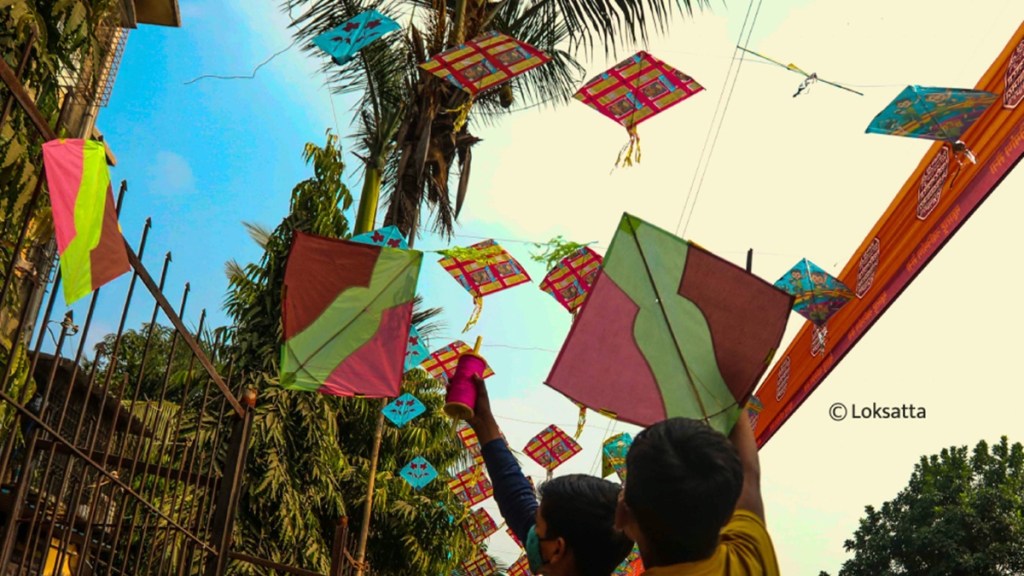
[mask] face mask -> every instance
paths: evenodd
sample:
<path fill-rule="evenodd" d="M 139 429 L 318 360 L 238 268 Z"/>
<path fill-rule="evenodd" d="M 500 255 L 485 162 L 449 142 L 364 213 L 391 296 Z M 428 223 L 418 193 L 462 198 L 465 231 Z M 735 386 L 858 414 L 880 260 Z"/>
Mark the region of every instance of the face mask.
<path fill-rule="evenodd" d="M 542 567 L 546 564 L 540 546 L 540 538 L 536 535 L 535 526 L 531 526 L 528 532 L 526 541 L 525 548 L 530 570 L 533 574 L 539 574 Z"/>

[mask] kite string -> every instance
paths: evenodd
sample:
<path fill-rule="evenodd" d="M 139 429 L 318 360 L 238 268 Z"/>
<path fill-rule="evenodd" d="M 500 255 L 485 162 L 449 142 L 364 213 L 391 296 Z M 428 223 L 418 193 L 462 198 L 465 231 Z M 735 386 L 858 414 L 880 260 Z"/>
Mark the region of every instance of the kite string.
<path fill-rule="evenodd" d="M 679 234 L 688 205 L 693 192 L 701 164 L 704 159 L 712 133 L 714 127 L 715 121 L 719 114 L 725 93 L 724 89 L 732 72 L 733 66 L 737 60 L 736 57 L 740 50 L 739 44 L 747 25 L 753 5 L 754 0 L 751 0 L 741 28 L 740 35 L 728 68 L 725 81 L 723 83 L 723 90 L 720 94 L 701 152 L 698 158 L 698 162 L 687 195 L 684 200 L 684 204 L 682 208 L 675 232 Z"/>
<path fill-rule="evenodd" d="M 733 79 L 717 128 L 705 161 L 701 175 L 695 192 L 693 195 L 693 200 L 682 231 L 684 237 L 696 206 L 708 168 L 722 128 L 740 72 L 744 59 L 741 55 L 736 73 Z M 758 0 L 758 5 L 750 25 L 744 45 L 744 49 L 748 46 L 758 18 L 762 4 L 762 0 Z M 753 6 L 753 0 L 751 0 L 747 13 Z M 743 36 L 743 31 L 741 28 L 740 37 L 741 41 Z M 679 231 L 677 224 L 677 234 Z M 739 50 L 739 44 L 736 49 Z"/>
<path fill-rule="evenodd" d="M 290 45 L 267 58 L 256 66 L 250 75 L 246 76 L 236 75 L 232 76 L 228 76 L 209 74 L 204 74 L 184 83 L 184 85 L 189 85 L 202 79 L 209 78 L 226 80 L 243 79 L 254 79 L 258 70 L 268 64 L 273 60 L 286 52 L 292 48 L 301 40 L 297 37 Z"/>

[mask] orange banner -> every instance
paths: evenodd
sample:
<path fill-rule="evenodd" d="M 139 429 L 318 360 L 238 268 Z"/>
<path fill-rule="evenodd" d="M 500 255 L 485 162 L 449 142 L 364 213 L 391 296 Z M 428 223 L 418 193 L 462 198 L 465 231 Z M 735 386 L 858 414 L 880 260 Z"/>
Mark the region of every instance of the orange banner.
<path fill-rule="evenodd" d="M 963 139 L 977 156 L 978 164 L 965 163 L 961 168 L 948 143 L 934 144 L 838 277 L 855 292 L 856 297 L 833 316 L 820 331 L 807 322 L 762 383 L 751 404 L 750 415 L 758 445 L 763 446 L 869 329 L 1018 162 L 1024 154 L 1024 106 L 1018 106 L 1024 98 L 1024 27 L 1023 23 L 975 88 L 1001 94 L 1003 99 L 987 111 L 964 135 Z"/>

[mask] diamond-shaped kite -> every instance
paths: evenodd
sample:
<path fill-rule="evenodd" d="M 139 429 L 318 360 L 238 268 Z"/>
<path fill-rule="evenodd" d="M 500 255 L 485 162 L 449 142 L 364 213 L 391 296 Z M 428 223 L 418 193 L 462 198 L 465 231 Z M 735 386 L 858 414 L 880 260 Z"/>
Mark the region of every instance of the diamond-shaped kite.
<path fill-rule="evenodd" d="M 553 470 L 583 449 L 580 445 L 553 423 L 531 439 L 523 450 L 525 454 L 549 471 Z"/>
<path fill-rule="evenodd" d="M 486 240 L 466 248 L 458 248 L 448 251 L 449 255 L 438 261 L 474 299 L 475 307 L 473 313 L 464 330 L 468 331 L 476 322 L 482 309 L 484 296 L 531 281 L 530 276 L 512 256 L 493 240 Z"/>
<path fill-rule="evenodd" d="M 414 296 L 422 258 L 422 252 L 381 247 L 296 232 L 285 270 L 282 317 L 284 340 L 281 363 L 281 383 L 285 389 L 312 390 L 339 396 L 395 397 L 400 394 Z"/>
<path fill-rule="evenodd" d="M 639 576 L 644 573 L 644 567 L 640 555 L 638 547 L 634 545 L 633 549 L 627 557 L 616 569 L 611 576 Z"/>
<path fill-rule="evenodd" d="M 470 513 L 465 522 L 464 529 L 474 544 L 479 544 L 496 532 L 498 529 L 496 523 L 487 511 L 483 508 L 479 508 Z"/>
<path fill-rule="evenodd" d="M 343 65 L 353 59 L 358 51 L 390 32 L 400 29 L 400 24 L 375 10 L 367 10 L 338 26 L 314 38 L 313 43 L 332 57 L 333 62 L 339 65 Z"/>
<path fill-rule="evenodd" d="M 766 369 L 782 339 L 793 298 L 752 274 L 673 235 L 627 214 L 621 221 L 602 265 L 602 271 L 581 314 L 576 318 L 546 383 L 576 402 L 626 422 L 645 426 L 678 415 L 705 421 L 724 434 L 730 432 L 744 404 Z"/>
<path fill-rule="evenodd" d="M 469 453 L 475 464 L 483 464 L 482 452 L 482 448 L 476 433 L 473 428 L 463 422 L 457 429 L 457 433 L 463 445 Z"/>
<path fill-rule="evenodd" d="M 794 296 L 793 309 L 819 327 L 825 324 L 830 317 L 854 297 L 852 291 L 841 282 L 807 259 L 803 259 L 775 283 L 776 287 Z"/>
<path fill-rule="evenodd" d="M 465 352 L 470 352 L 473 350 L 466 343 L 460 340 L 456 340 L 450 344 L 430 354 L 429 358 L 425 361 L 421 365 L 430 375 L 446 384 L 450 378 L 454 375 L 457 365 L 459 356 Z M 489 365 L 481 376 L 485 379 L 495 374 Z"/>
<path fill-rule="evenodd" d="M 584 245 L 572 254 L 562 259 L 557 266 L 548 273 L 540 284 L 540 288 L 554 298 L 571 313 L 575 314 L 583 304 L 598 275 L 602 259 L 600 255 Z"/>
<path fill-rule="evenodd" d="M 632 443 L 632 438 L 630 434 L 624 432 L 607 439 L 604 443 L 602 449 L 602 476 L 606 477 L 613 472 L 617 474 L 620 480 L 624 482 L 626 478 L 626 456 Z"/>
<path fill-rule="evenodd" d="M 351 241 L 393 248 L 408 249 L 408 244 L 405 238 L 396 226 L 391 225 L 369 232 L 352 237 Z"/>
<path fill-rule="evenodd" d="M 491 576 L 496 572 L 497 568 L 490 556 L 482 551 L 478 551 L 477 555 L 473 558 L 463 563 L 462 566 L 466 576 Z"/>
<path fill-rule="evenodd" d="M 404 368 L 406 373 L 420 365 L 430 356 L 430 352 L 424 345 L 422 339 L 415 326 L 411 326 L 408 338 Z"/>
<path fill-rule="evenodd" d="M 595 77 L 576 92 L 575 97 L 626 128 L 630 139 L 624 159 L 621 152 L 617 165 L 622 161 L 627 165 L 640 160 L 639 139 L 636 128 L 639 124 L 703 90 L 702 86 L 691 77 L 675 69 L 644 51 L 640 51 L 603 73 Z"/>
<path fill-rule="evenodd" d="M 424 487 L 437 477 L 437 473 L 433 466 L 423 457 L 416 457 L 411 461 L 400 471 L 400 475 L 414 488 L 418 490 Z"/>
<path fill-rule="evenodd" d="M 473 506 L 493 496 L 493 487 L 485 473 L 482 465 L 475 465 L 458 473 L 454 479 L 449 482 L 449 487 L 459 500 L 467 506 Z"/>
<path fill-rule="evenodd" d="M 529 569 L 529 562 L 527 556 L 524 554 L 519 557 L 516 562 L 509 567 L 506 572 L 508 576 L 533 576 L 531 571 Z"/>
<path fill-rule="evenodd" d="M 410 393 L 406 393 L 394 400 L 382 409 L 385 416 L 390 420 L 398 427 L 402 427 L 426 411 L 426 409 L 422 402 Z"/>
<path fill-rule="evenodd" d="M 474 96 L 551 60 L 548 56 L 534 47 L 503 34 L 493 31 L 477 37 L 460 46 L 441 53 L 420 65 L 424 70 L 447 80 L 459 88 Z"/>

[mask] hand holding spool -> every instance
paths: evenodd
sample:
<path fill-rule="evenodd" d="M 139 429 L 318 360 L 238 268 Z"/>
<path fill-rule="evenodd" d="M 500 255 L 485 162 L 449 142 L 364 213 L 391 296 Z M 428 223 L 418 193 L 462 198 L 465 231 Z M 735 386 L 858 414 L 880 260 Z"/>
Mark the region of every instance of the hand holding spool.
<path fill-rule="evenodd" d="M 447 392 L 444 410 L 450 417 L 466 420 L 474 417 L 477 393 L 476 387 L 472 379 L 473 374 L 481 377 L 487 366 L 486 362 L 479 354 L 482 338 L 478 336 L 473 351 L 464 353 L 459 357 L 455 372 L 451 379 Z"/>

